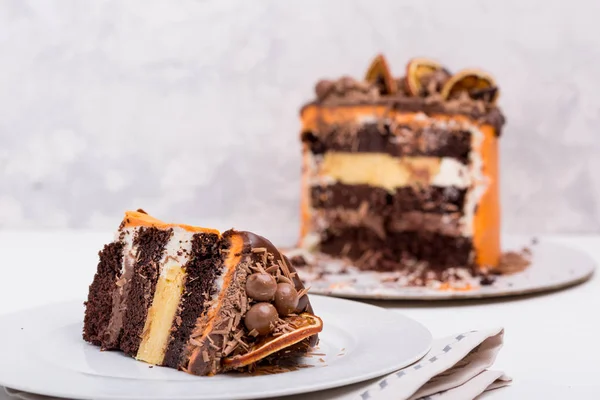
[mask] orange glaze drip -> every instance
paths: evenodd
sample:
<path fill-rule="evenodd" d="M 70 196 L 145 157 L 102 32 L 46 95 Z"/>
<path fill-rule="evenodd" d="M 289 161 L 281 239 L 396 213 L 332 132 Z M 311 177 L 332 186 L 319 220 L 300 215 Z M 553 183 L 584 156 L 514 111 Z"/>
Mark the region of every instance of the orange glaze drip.
<path fill-rule="evenodd" d="M 321 107 L 317 105 L 308 105 L 301 111 L 302 131 L 317 130 L 324 124 L 336 124 L 354 122 L 359 122 L 361 117 L 373 119 L 387 118 L 401 124 L 409 124 L 419 126 L 430 124 L 431 120 L 442 121 L 448 121 L 452 120 L 473 125 L 483 133 L 484 137 L 478 148 L 472 150 L 479 153 L 483 164 L 483 173 L 489 183 L 487 188 L 478 203 L 473 223 L 473 243 L 475 251 L 475 263 L 481 267 L 498 267 L 501 252 L 500 243 L 500 211 L 499 200 L 498 139 L 494 127 L 487 124 L 481 124 L 464 115 L 433 114 L 423 119 L 423 113 L 419 113 L 390 110 L 386 105 L 362 105 L 331 107 Z M 302 184 L 300 244 L 307 233 L 312 231 L 308 155 L 309 149 L 304 144 L 303 149 L 304 154 L 303 161 Z"/>
<path fill-rule="evenodd" d="M 166 223 L 147 214 L 137 211 L 126 211 L 123 223 L 123 227 L 127 228 L 130 227 L 137 227 L 141 226 L 146 227 L 155 227 L 161 229 L 166 229 L 178 227 L 190 232 L 214 233 L 215 234 L 220 235 L 220 231 L 209 228 L 198 227 L 182 224 Z"/>
<path fill-rule="evenodd" d="M 440 285 L 439 290 L 446 291 L 455 291 L 464 292 L 473 290 L 473 288 L 471 284 L 467 284 L 464 286 L 459 287 L 455 287 L 451 286 L 449 282 L 445 282 Z"/>
<path fill-rule="evenodd" d="M 474 232 L 473 243 L 476 250 L 476 264 L 480 266 L 497 267 L 499 263 L 501 254 L 500 231 L 499 177 L 498 160 L 498 140 L 494 127 L 487 125 L 479 127 L 481 131 L 484 135 L 484 139 L 480 145 L 479 149 L 474 150 L 479 152 L 483 162 L 483 174 L 488 180 L 488 185 L 486 190 L 480 200 L 474 218 Z"/>

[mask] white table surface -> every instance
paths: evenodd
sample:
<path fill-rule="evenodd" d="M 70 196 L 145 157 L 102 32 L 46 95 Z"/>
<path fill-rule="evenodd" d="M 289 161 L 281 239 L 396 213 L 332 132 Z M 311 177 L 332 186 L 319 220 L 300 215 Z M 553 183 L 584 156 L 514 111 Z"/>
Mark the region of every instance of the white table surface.
<path fill-rule="evenodd" d="M 427 326 L 435 338 L 472 329 L 499 326 L 505 327 L 505 344 L 493 369 L 503 370 L 515 380 L 512 386 L 494 391 L 481 397 L 487 399 L 561 399 L 572 398 L 587 399 L 600 399 L 600 343 L 600 279 L 597 275 L 589 281 L 573 288 L 541 295 L 518 297 L 500 300 L 428 302 L 414 302 L 400 301 L 371 303 L 401 312 Z M 15 232 L 5 231 L 0 233 L 0 314 L 59 301 L 85 298 L 97 264 L 97 254 L 102 245 L 112 240 L 112 233 L 75 231 Z M 590 253 L 600 265 L 600 236 L 545 236 Z M 334 391 L 310 398 L 337 398 Z M 9 398 L 0 393 L 0 400 Z"/>

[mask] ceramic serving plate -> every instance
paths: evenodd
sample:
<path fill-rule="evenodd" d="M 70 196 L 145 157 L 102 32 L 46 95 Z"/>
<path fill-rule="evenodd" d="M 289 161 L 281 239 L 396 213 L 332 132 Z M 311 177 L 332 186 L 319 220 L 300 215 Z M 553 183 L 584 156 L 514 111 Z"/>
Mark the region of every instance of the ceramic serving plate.
<path fill-rule="evenodd" d="M 444 285 L 436 279 L 416 286 L 406 279 L 405 273 L 388 273 L 361 271 L 345 262 L 328 259 L 316 261 L 308 267 L 299 268 L 300 276 L 313 293 L 350 298 L 387 300 L 438 300 L 483 298 L 512 296 L 552 290 L 568 287 L 583 282 L 591 277 L 595 269 L 595 261 L 585 253 L 549 240 L 533 241 L 531 237 L 504 236 L 503 241 L 504 251 L 521 251 L 525 248 L 530 249 L 530 265 L 521 272 L 496 276 L 486 281 L 479 277 L 464 277 L 456 286 Z M 288 255 L 303 254 L 296 250 L 288 250 Z"/>
<path fill-rule="evenodd" d="M 81 337 L 83 312 L 82 301 L 54 304 L 0 317 L 0 385 L 19 391 L 58 397 L 85 399 L 245 399 L 279 396 L 304 393 L 356 383 L 386 374 L 411 364 L 421 358 L 430 348 L 432 337 L 428 330 L 417 322 L 397 313 L 361 303 L 328 297 L 311 295 L 311 301 L 316 313 L 324 320 L 324 329 L 320 336 L 319 347 L 301 361 L 302 368 L 283 373 L 253 376 L 232 373 L 209 377 L 198 377 L 168 368 L 154 367 L 126 356 L 119 352 L 101 352 L 98 348 L 83 341 Z"/>

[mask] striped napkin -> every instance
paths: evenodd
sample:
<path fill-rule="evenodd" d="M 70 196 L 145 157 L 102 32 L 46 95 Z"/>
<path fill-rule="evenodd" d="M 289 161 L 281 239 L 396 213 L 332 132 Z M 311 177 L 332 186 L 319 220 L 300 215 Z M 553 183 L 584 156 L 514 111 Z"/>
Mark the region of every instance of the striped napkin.
<path fill-rule="evenodd" d="M 503 343 L 503 328 L 467 332 L 435 340 L 429 353 L 416 363 L 386 376 L 358 392 L 353 398 L 364 400 L 467 400 L 475 398 L 484 392 L 508 385 L 511 380 L 502 372 L 487 369 L 492 366 Z"/>

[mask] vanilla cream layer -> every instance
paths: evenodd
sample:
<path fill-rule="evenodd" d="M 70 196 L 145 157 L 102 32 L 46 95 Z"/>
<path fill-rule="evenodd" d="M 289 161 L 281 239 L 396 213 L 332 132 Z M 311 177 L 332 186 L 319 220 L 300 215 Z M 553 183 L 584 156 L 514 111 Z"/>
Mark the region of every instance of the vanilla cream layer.
<path fill-rule="evenodd" d="M 394 157 L 388 154 L 378 153 L 358 153 L 328 152 L 319 160 L 314 160 L 313 183 L 324 184 L 339 182 L 344 184 L 353 185 L 363 184 L 375 187 L 380 187 L 392 192 L 398 188 L 416 185 L 431 185 L 443 187 L 453 186 L 465 189 L 471 185 L 471 176 L 469 167 L 452 158 L 428 157 Z"/>
<path fill-rule="evenodd" d="M 157 283 L 152 305 L 148 312 L 140 345 L 136 358 L 151 364 L 157 365 L 162 364 L 167 347 L 173 321 L 178 308 L 181 297 L 183 293 L 186 275 L 185 268 L 178 266 L 172 266 L 167 272 L 162 275 Z"/>
<path fill-rule="evenodd" d="M 167 348 L 173 322 L 184 290 L 186 273 L 185 267 L 191 255 L 191 248 L 192 238 L 195 233 L 175 226 L 173 232 L 165 247 L 160 264 L 160 276 L 156 286 L 152 304 L 148 311 L 142 335 L 142 339 L 136 357 L 138 359 L 153 364 L 162 364 Z"/>

